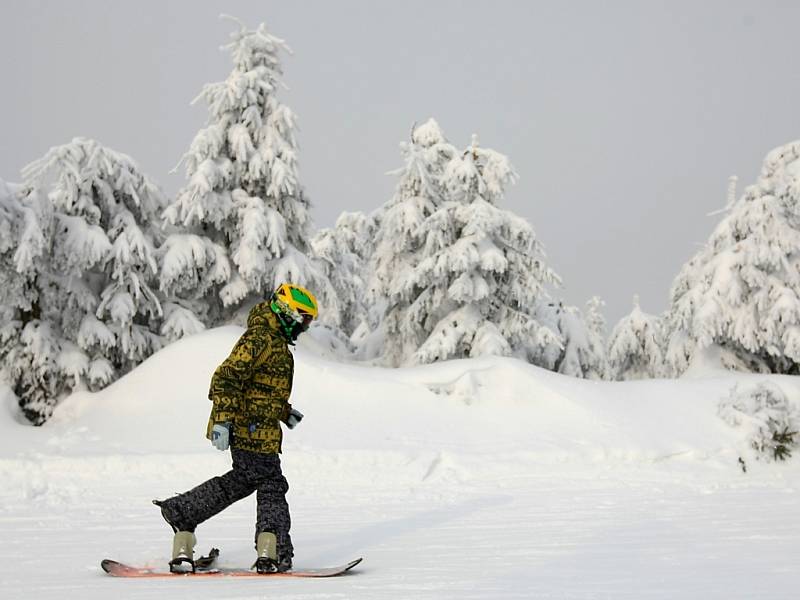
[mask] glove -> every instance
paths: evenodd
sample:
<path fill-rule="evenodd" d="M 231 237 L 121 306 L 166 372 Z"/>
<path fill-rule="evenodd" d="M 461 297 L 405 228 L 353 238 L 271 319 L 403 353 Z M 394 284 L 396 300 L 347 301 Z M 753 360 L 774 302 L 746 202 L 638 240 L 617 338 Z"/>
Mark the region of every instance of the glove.
<path fill-rule="evenodd" d="M 303 419 L 304 415 L 297 410 L 293 408 L 290 413 L 286 420 L 287 427 L 290 429 L 294 429 L 300 422 Z"/>
<path fill-rule="evenodd" d="M 213 426 L 211 434 L 211 442 L 218 450 L 223 451 L 228 449 L 230 442 L 230 423 L 218 423 Z"/>

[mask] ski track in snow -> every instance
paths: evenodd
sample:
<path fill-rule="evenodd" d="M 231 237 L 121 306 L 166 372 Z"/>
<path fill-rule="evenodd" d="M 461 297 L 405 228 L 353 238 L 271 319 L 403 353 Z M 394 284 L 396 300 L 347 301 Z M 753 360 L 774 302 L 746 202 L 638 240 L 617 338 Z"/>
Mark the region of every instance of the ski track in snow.
<path fill-rule="evenodd" d="M 4 598 L 186 598 L 212 595 L 216 598 L 613 598 L 755 598 L 796 591 L 800 526 L 797 519 L 797 491 L 790 482 L 797 470 L 787 467 L 746 475 L 708 465 L 699 468 L 679 459 L 674 464 L 547 468 L 535 463 L 505 464 L 498 475 L 490 460 L 477 461 L 457 479 L 432 476 L 413 458 L 388 473 L 368 469 L 374 458 L 346 456 L 314 464 L 309 456 L 284 456 L 284 467 L 292 486 L 290 493 L 297 566 L 328 566 L 363 555 L 365 560 L 352 575 L 332 580 L 168 580 L 146 581 L 112 579 L 99 570 L 102 557 L 161 567 L 167 562 L 172 536 L 149 499 L 189 488 L 224 468 L 225 463 L 200 454 L 174 457 L 115 457 L 81 460 L 43 457 L 0 462 L 0 474 L 5 482 L 0 513 L 4 541 L 0 554 L 0 576 Z M 254 502 L 250 497 L 198 528 L 198 551 L 205 552 L 213 545 L 222 549 L 221 563 L 231 567 L 251 564 Z M 60 558 L 43 572 L 40 566 L 52 556 Z"/>

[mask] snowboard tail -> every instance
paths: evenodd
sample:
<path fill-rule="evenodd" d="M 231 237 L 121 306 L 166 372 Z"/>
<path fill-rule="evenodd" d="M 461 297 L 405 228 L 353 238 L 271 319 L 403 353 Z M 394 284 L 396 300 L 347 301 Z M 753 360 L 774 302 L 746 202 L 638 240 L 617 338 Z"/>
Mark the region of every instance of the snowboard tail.
<path fill-rule="evenodd" d="M 338 576 L 346 573 L 361 562 L 363 558 L 359 558 L 338 567 L 304 569 L 265 574 L 260 574 L 253 570 L 237 568 L 213 567 L 206 570 L 197 570 L 193 572 L 177 573 L 156 570 L 151 568 L 130 566 L 107 558 L 101 562 L 102 569 L 108 574 L 115 577 L 140 578 L 198 577 L 296 577 L 321 578 Z"/>

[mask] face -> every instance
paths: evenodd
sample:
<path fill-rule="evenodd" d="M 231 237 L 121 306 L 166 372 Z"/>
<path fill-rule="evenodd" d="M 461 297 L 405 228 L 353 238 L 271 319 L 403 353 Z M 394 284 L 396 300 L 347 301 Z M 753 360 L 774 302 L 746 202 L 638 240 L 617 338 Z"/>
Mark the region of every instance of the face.
<path fill-rule="evenodd" d="M 292 340 L 296 340 L 300 334 L 308 330 L 313 319 L 312 315 L 302 313 L 300 314 L 291 315 L 291 318 L 287 333 Z"/>

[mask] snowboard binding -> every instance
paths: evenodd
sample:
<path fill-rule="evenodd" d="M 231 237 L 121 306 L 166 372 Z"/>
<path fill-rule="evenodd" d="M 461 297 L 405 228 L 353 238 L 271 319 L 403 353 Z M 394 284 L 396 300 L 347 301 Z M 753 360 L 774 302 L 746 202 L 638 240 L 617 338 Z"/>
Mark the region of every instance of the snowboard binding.
<path fill-rule="evenodd" d="M 265 574 L 284 573 L 292 569 L 292 562 L 290 558 L 284 558 L 277 560 L 267 557 L 259 557 L 254 564 L 253 567 L 259 574 Z"/>
<path fill-rule="evenodd" d="M 196 566 L 195 561 L 187 557 L 176 557 L 169 561 L 169 568 L 170 572 L 179 574 L 184 573 L 196 573 Z"/>
<path fill-rule="evenodd" d="M 202 556 L 194 560 L 184 556 L 176 557 L 169 562 L 170 572 L 179 574 L 184 573 L 196 573 L 211 570 L 214 566 L 220 551 L 216 548 L 212 548 L 207 556 Z"/>
<path fill-rule="evenodd" d="M 177 531 L 174 535 L 172 557 L 169 563 L 170 572 L 175 573 L 196 572 L 196 567 L 194 557 L 194 547 L 196 544 L 196 537 L 193 532 L 183 531 Z"/>
<path fill-rule="evenodd" d="M 290 556 L 279 556 L 277 548 L 277 538 L 275 534 L 270 532 L 261 532 L 257 537 L 256 543 L 257 559 L 252 568 L 253 568 L 260 574 L 264 574 L 283 573 L 289 571 L 292 567 L 292 561 Z"/>

